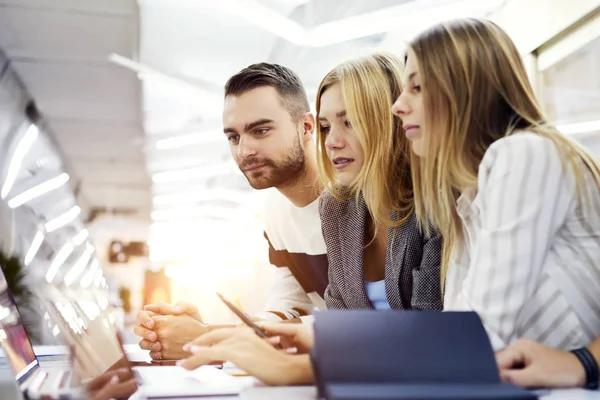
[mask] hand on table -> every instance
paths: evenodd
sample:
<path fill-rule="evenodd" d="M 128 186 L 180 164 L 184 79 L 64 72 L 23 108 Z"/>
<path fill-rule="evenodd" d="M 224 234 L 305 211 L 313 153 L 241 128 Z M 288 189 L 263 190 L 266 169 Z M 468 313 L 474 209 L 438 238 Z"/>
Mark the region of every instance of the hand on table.
<path fill-rule="evenodd" d="M 567 351 L 554 349 L 530 340 L 518 340 L 507 348 L 496 353 L 496 357 L 502 381 L 526 387 L 558 388 L 563 387 L 583 387 L 585 383 L 585 371 L 582 365 L 575 355 Z"/>
<path fill-rule="evenodd" d="M 135 334 L 143 338 L 139 343 L 141 348 L 150 351 L 150 357 L 157 360 L 166 359 L 181 359 L 190 355 L 182 350 L 183 345 L 206 333 L 211 329 L 203 322 L 196 306 L 189 303 L 182 302 L 172 305 L 162 302 L 157 304 L 146 305 L 143 310 L 138 313 L 137 319 L 139 324 L 134 329 Z"/>
<path fill-rule="evenodd" d="M 90 399 L 95 400 L 126 399 L 128 398 L 137 391 L 137 384 L 129 368 L 118 368 L 120 369 L 110 370 L 88 382 L 85 387 Z"/>
<path fill-rule="evenodd" d="M 184 347 L 193 354 L 187 359 L 177 363 L 185 369 L 191 370 L 216 361 L 231 361 L 237 366 L 269 385 L 286 385 L 309 384 L 313 382 L 312 370 L 309 355 L 291 355 L 285 350 L 277 350 L 272 346 L 279 341 L 273 338 L 265 339 L 259 337 L 252 329 L 246 327 L 218 329 L 206 334 Z"/>

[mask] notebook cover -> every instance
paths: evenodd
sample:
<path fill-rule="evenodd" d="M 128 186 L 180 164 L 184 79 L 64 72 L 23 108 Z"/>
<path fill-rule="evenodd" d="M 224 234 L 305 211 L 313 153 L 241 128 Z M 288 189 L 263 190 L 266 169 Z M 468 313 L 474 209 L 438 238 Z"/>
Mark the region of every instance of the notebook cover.
<path fill-rule="evenodd" d="M 535 394 L 514 386 L 501 384 L 491 385 L 464 385 L 459 384 L 427 385 L 401 384 L 338 384 L 326 387 L 326 399 L 331 400 L 428 400 L 476 400 L 534 400 L 538 398 Z"/>
<path fill-rule="evenodd" d="M 380 311 L 335 310 L 315 314 L 315 346 L 310 356 L 320 397 L 333 400 L 348 398 L 417 399 L 435 398 L 446 399 L 462 398 L 503 399 L 536 399 L 535 395 L 522 389 L 501 383 L 493 351 L 487 334 L 477 314 L 472 312 Z"/>
<path fill-rule="evenodd" d="M 483 383 L 494 384 L 501 383 L 493 351 L 487 334 L 477 314 L 473 312 L 382 311 L 334 310 L 315 314 L 315 357 L 320 378 L 329 384 L 342 383 Z"/>

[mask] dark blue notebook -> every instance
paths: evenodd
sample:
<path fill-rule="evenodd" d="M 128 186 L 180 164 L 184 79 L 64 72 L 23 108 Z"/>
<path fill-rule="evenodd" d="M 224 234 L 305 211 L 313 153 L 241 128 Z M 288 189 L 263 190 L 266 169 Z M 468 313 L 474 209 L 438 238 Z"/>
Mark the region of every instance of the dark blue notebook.
<path fill-rule="evenodd" d="M 312 353 L 312 362 L 320 397 L 331 400 L 358 399 L 537 399 L 536 395 L 523 389 L 501 383 L 493 351 L 486 332 L 477 314 L 470 312 L 453 312 L 332 310 L 315 314 L 315 346 Z"/>
<path fill-rule="evenodd" d="M 326 398 L 330 400 L 433 400 L 469 400 L 473 399 L 500 400 L 532 400 L 537 398 L 534 394 L 514 386 L 501 384 L 495 385 L 434 384 L 430 385 L 392 384 L 336 384 L 327 386 Z"/>

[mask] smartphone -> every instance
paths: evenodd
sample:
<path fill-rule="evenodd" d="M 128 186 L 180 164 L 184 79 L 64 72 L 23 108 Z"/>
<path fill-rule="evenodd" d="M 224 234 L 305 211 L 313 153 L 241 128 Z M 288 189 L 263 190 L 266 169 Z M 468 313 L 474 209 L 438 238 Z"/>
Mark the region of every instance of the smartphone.
<path fill-rule="evenodd" d="M 226 306 L 248 326 L 252 328 L 258 336 L 264 338 L 270 337 L 257 325 L 243 312 L 231 302 L 224 297 L 224 296 L 217 292 L 217 296 L 224 302 Z M 276 345 L 275 348 L 278 349 L 282 349 L 281 345 Z"/>

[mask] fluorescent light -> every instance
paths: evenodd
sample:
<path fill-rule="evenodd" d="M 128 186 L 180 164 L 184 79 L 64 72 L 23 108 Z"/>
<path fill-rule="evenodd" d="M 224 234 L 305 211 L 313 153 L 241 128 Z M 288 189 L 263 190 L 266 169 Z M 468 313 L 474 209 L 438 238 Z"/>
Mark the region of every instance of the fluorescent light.
<path fill-rule="evenodd" d="M 52 232 L 66 225 L 71 222 L 80 215 L 82 209 L 78 206 L 74 206 L 73 208 L 61 215 L 49 221 L 45 225 L 45 230 L 48 232 Z"/>
<path fill-rule="evenodd" d="M 404 40 L 409 40 L 417 34 L 428 27 L 445 20 L 463 17 L 480 17 L 502 5 L 503 0 L 423 0 L 408 2 L 355 16 L 316 26 L 309 31 L 309 44 L 314 47 L 323 47 L 371 35 L 395 31 L 400 31 L 404 33 Z"/>
<path fill-rule="evenodd" d="M 308 29 L 297 22 L 254 0 L 221 0 L 209 2 L 186 2 L 186 7 L 197 3 L 199 7 L 213 6 L 223 12 L 232 13 L 263 29 L 299 46 L 320 47 L 339 43 L 375 34 L 404 29 L 403 25 L 410 25 L 411 36 L 427 27 L 423 20 L 432 24 L 443 20 L 471 16 L 480 16 L 501 6 L 505 0 L 425 0 L 405 2 L 401 4 L 315 26 Z"/>
<path fill-rule="evenodd" d="M 70 269 L 68 273 L 65 275 L 64 282 L 69 287 L 75 280 L 78 277 L 82 274 L 89 262 L 91 258 L 91 252 L 85 251 L 81 257 L 77 261 L 74 266 Z"/>
<path fill-rule="evenodd" d="M 34 258 L 43 242 L 44 238 L 44 234 L 42 230 L 39 230 L 34 237 L 30 246 L 26 254 L 24 261 L 25 266 L 29 265 Z"/>
<path fill-rule="evenodd" d="M 203 155 L 200 160 L 196 150 L 194 156 L 178 154 L 174 154 L 175 157 L 148 157 L 147 169 L 151 175 L 161 172 L 178 170 L 203 166 L 215 165 L 223 163 L 222 153 L 217 151 L 211 151 L 210 154 Z"/>
<path fill-rule="evenodd" d="M 59 336 L 61 332 L 59 327 L 57 326 L 59 325 L 54 325 L 52 329 L 52 333 L 54 337 L 58 337 Z"/>
<path fill-rule="evenodd" d="M 19 142 L 15 150 L 9 165 L 8 171 L 5 182 L 0 193 L 0 198 L 5 199 L 10 192 L 15 182 L 22 165 L 25 156 L 28 152 L 33 144 L 37 139 L 39 135 L 39 131 L 36 125 L 31 124 L 24 135 Z"/>
<path fill-rule="evenodd" d="M 96 287 L 99 287 L 103 282 L 103 275 L 102 270 L 99 269 L 94 277 L 94 281 L 93 282 Z"/>
<path fill-rule="evenodd" d="M 209 130 L 207 131 L 199 132 L 162 139 L 156 142 L 156 148 L 160 150 L 166 150 L 179 148 L 191 145 L 195 145 L 213 143 L 224 141 L 224 136 L 221 130 Z"/>
<path fill-rule="evenodd" d="M 565 124 L 557 125 L 556 128 L 564 134 L 571 134 L 588 133 L 600 131 L 600 119 L 595 121 L 579 122 L 580 123 Z"/>
<path fill-rule="evenodd" d="M 228 175 L 235 171 L 234 170 L 230 162 L 220 164 L 201 167 L 197 167 L 171 171 L 160 172 L 153 175 L 151 180 L 155 183 L 165 183 L 189 180 L 198 179 L 206 179 L 218 176 Z"/>
<path fill-rule="evenodd" d="M 457 3 L 453 0 L 422 0 L 417 2 L 409 2 L 350 17 L 319 25 L 309 31 L 309 42 L 312 46 L 319 47 L 327 46 L 362 37 L 394 30 L 399 28 L 401 24 L 411 20 L 410 14 L 421 11 L 428 12 L 441 4 L 448 3 Z"/>
<path fill-rule="evenodd" d="M 246 197 L 251 195 L 253 193 L 244 191 L 221 189 L 209 189 L 204 186 L 199 187 L 181 192 L 167 194 L 157 195 L 153 197 L 153 204 L 156 206 L 164 206 L 198 202 L 203 202 L 223 200 L 239 203 L 244 202 Z"/>
<path fill-rule="evenodd" d="M 160 210 L 154 210 L 151 214 L 152 221 L 166 221 L 175 219 L 209 217 L 214 217 L 228 219 L 235 217 L 237 210 L 233 210 L 228 208 L 212 206 L 212 207 L 175 208 Z"/>
<path fill-rule="evenodd" d="M 216 97 L 216 93 L 222 91 L 222 86 L 211 79 L 213 77 L 205 77 L 208 79 L 197 78 L 192 80 L 186 77 L 178 76 L 172 73 L 166 73 L 118 54 L 114 53 L 109 55 L 108 60 L 115 64 L 133 71 L 137 73 L 139 79 L 144 80 L 157 78 L 156 79 L 187 89 L 192 89 L 203 94 L 209 94 Z"/>
<path fill-rule="evenodd" d="M 96 259 L 90 264 L 88 272 L 83 276 L 80 282 L 80 285 L 84 288 L 85 288 L 89 287 L 92 283 L 96 274 L 97 270 L 99 267 L 99 263 L 97 259 Z"/>
<path fill-rule="evenodd" d="M 416 27 L 418 32 L 426 27 L 422 22 L 424 18 L 432 24 L 442 20 L 468 16 L 481 16 L 502 4 L 503 0 L 425 0 L 409 2 L 397 5 L 323 24 L 307 29 L 298 23 L 255 1 L 247 0 L 221 0 L 210 4 L 226 12 L 233 13 L 262 28 L 269 31 L 286 40 L 299 46 L 321 47 L 339 43 L 375 34 L 403 29 L 403 25 L 411 25 L 413 35 Z"/>
<path fill-rule="evenodd" d="M 10 308 L 6 307 L 0 306 L 0 321 L 4 320 L 6 318 L 11 315 L 11 311 Z"/>
<path fill-rule="evenodd" d="M 25 203 L 26 203 L 51 191 L 57 189 L 66 183 L 69 179 L 69 174 L 63 173 L 58 176 L 54 178 L 48 180 L 25 191 L 9 200 L 8 202 L 8 206 L 13 209 L 18 207 Z"/>
<path fill-rule="evenodd" d="M 73 244 L 76 246 L 78 246 L 82 244 L 89 236 L 89 231 L 86 229 L 82 229 L 72 240 Z"/>
<path fill-rule="evenodd" d="M 145 76 L 157 77 L 158 78 L 163 79 L 175 84 L 190 88 L 198 89 L 199 88 L 186 81 L 181 79 L 175 78 L 169 75 L 163 73 L 145 65 L 118 54 L 113 53 L 108 56 L 109 61 L 115 64 L 131 70 L 137 72 L 139 77 L 141 78 Z"/>
<path fill-rule="evenodd" d="M 66 243 L 59 251 L 56 255 L 49 268 L 46 274 L 46 279 L 48 283 L 52 282 L 58 272 L 60 268 L 71 254 L 74 250 L 74 246 L 70 243 Z"/>
<path fill-rule="evenodd" d="M 300 46 L 305 46 L 307 43 L 308 36 L 305 28 L 296 22 L 286 17 L 270 8 L 259 3 L 253 0 L 221 0 L 209 3 L 218 7 L 227 12 L 232 12 L 263 29 L 264 29 L 290 42 Z"/>
<path fill-rule="evenodd" d="M 427 28 L 443 21 L 466 17 L 481 17 L 492 10 L 496 9 L 502 5 L 503 0 L 422 0 L 417 2 L 413 1 L 336 21 L 317 26 L 310 31 L 310 42 L 313 47 L 321 47 L 339 43 L 353 39 L 386 32 L 396 32 L 393 37 L 404 41 L 408 41 Z"/>

